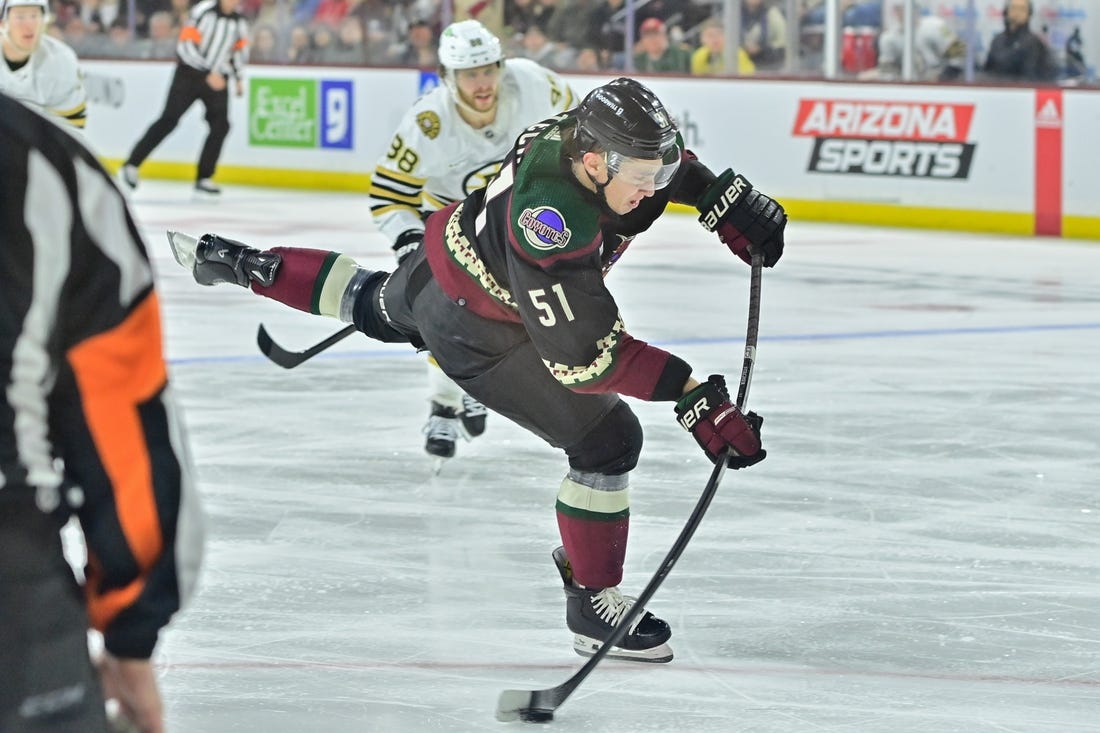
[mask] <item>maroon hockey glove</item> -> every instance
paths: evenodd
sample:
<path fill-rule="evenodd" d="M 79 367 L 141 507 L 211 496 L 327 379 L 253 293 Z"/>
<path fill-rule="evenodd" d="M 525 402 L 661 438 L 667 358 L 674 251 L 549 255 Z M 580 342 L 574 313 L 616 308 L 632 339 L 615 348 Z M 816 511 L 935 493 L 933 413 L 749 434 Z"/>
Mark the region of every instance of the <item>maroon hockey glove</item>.
<path fill-rule="evenodd" d="M 752 254 L 759 252 L 763 257 L 763 266 L 773 267 L 782 255 L 784 244 L 784 230 L 788 219 L 782 206 L 773 199 L 757 190 L 743 177 L 727 169 L 711 184 L 698 201 L 697 207 L 701 213 L 699 221 L 709 231 L 715 232 L 731 251 L 747 263 L 751 263 Z"/>
<path fill-rule="evenodd" d="M 763 460 L 767 452 L 761 448 L 760 433 L 762 418 L 751 411 L 745 416 L 730 401 L 724 378 L 719 375 L 711 375 L 709 379 L 682 397 L 677 403 L 675 409 L 678 420 L 683 428 L 691 433 L 713 463 L 725 447 L 733 448 L 727 463 L 729 468 L 737 469 L 750 466 Z"/>

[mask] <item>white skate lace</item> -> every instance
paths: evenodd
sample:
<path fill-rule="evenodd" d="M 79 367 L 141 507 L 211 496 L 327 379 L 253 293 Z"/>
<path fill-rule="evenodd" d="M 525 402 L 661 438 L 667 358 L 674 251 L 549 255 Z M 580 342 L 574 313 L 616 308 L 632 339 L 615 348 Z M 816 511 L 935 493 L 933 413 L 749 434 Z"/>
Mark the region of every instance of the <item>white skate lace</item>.
<path fill-rule="evenodd" d="M 592 606 L 601 619 L 613 627 L 617 626 L 622 617 L 628 612 L 635 602 L 637 598 L 622 595 L 617 587 L 610 587 L 602 590 L 591 597 Z M 644 611 L 633 621 L 627 633 L 633 633 L 644 615 Z"/>
<path fill-rule="evenodd" d="M 437 415 L 431 415 L 427 423 L 423 429 L 423 433 L 427 435 L 428 439 L 444 440 L 451 442 L 456 442 L 458 435 L 458 430 L 456 426 L 457 418 L 449 418 Z"/>
<path fill-rule="evenodd" d="M 462 401 L 463 407 L 463 414 L 469 418 L 474 418 L 486 415 L 488 410 L 478 401 L 468 395 L 463 395 Z"/>

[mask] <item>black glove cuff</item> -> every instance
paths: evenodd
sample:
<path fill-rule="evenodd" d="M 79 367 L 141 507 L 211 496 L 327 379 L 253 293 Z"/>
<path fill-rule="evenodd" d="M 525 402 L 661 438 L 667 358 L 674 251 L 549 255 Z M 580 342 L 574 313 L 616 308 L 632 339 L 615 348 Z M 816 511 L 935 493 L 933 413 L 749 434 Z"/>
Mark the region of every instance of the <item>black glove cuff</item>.
<path fill-rule="evenodd" d="M 420 245 L 423 241 L 424 237 L 424 230 L 407 230 L 399 235 L 392 246 L 396 258 L 399 265 L 407 256 L 412 254 Z"/>
<path fill-rule="evenodd" d="M 753 185 L 745 178 L 727 168 L 708 189 L 701 198 L 697 207 L 701 213 L 699 221 L 708 231 L 714 232 L 720 224 L 729 219 L 730 213 L 740 206 L 749 192 L 753 191 Z"/>
<path fill-rule="evenodd" d="M 707 380 L 683 396 L 675 405 L 675 411 L 678 420 L 684 429 L 691 432 L 697 423 L 709 415 L 722 404 L 728 402 L 729 398 L 724 379 L 721 375 L 711 375 Z"/>

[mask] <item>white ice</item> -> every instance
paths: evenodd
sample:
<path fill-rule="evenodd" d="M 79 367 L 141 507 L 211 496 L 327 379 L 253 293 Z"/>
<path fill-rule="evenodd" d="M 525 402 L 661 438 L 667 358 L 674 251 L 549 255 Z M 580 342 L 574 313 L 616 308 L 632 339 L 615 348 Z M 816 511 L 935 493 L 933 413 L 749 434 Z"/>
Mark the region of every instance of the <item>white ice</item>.
<path fill-rule="evenodd" d="M 649 607 L 672 624 L 676 658 L 670 665 L 602 664 L 558 711 L 552 731 L 664 732 L 1100 732 L 1100 280 L 1100 245 L 1084 242 L 791 222 L 780 266 L 764 272 L 760 345 L 749 405 L 764 415 L 765 463 L 727 475 L 700 530 Z M 330 733 L 519 730 L 492 716 L 501 689 L 555 687 L 581 665 L 565 628 L 563 594 L 549 554 L 558 542 L 553 503 L 566 464 L 559 453 L 498 417 L 434 478 L 422 449 L 421 427 L 427 414 L 425 360 L 405 346 L 377 344 L 357 335 L 292 371 L 277 368 L 258 353 L 253 334 L 261 321 L 287 348 L 302 349 L 341 327 L 228 286 L 201 288 L 169 256 L 164 230 L 211 231 L 261 246 L 281 244 L 343 250 L 370 267 L 391 269 L 391 254 L 371 225 L 364 196 L 228 187 L 219 205 L 191 203 L 185 184 L 150 181 L 134 194 L 134 207 L 155 259 L 174 388 L 184 409 L 208 519 L 208 550 L 199 594 L 164 634 L 156 656 L 172 733 Z M 700 374 L 740 372 L 749 270 L 688 216 L 669 215 L 637 240 L 609 277 L 630 332 L 685 357 Z M 711 467 L 665 405 L 630 401 L 646 429 L 646 444 L 633 483 L 632 531 L 623 591 L 639 593 L 670 547 L 705 485 Z"/>

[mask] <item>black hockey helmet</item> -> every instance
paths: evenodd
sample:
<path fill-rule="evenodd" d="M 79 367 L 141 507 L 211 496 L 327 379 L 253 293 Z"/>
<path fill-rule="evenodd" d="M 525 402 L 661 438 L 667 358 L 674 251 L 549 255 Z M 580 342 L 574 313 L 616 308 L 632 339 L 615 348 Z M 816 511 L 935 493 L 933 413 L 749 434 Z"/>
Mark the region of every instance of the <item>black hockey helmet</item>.
<path fill-rule="evenodd" d="M 664 164 L 655 182 L 657 189 L 667 184 L 679 165 L 680 151 L 677 141 L 677 128 L 662 103 L 650 89 L 634 79 L 621 77 L 595 89 L 586 96 L 577 108 L 577 125 L 575 135 L 575 148 L 582 153 L 597 148 L 608 153 L 608 164 L 612 172 L 617 172 L 623 159 L 660 160 Z"/>
<path fill-rule="evenodd" d="M 676 143 L 676 127 L 663 105 L 652 91 L 636 80 L 621 77 L 595 89 L 586 96 L 577 109 L 578 135 L 606 150 L 637 158 L 650 159 L 662 158 Z"/>

